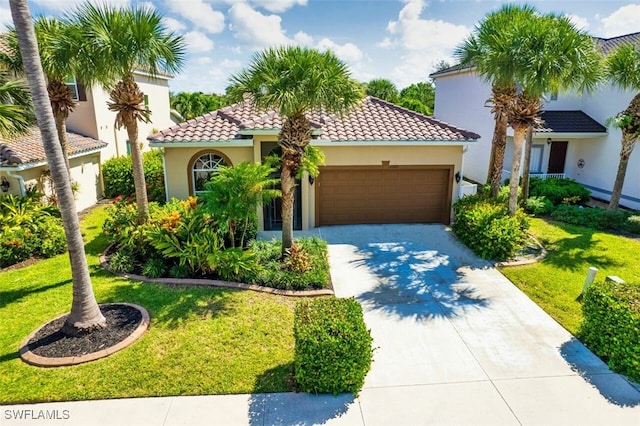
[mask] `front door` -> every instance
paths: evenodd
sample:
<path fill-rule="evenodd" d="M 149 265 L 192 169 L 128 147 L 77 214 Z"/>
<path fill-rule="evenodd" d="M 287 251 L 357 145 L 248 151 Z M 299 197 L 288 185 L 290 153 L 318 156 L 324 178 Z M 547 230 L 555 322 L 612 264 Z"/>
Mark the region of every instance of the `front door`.
<path fill-rule="evenodd" d="M 561 141 L 557 142 L 555 141 L 551 143 L 550 156 L 548 166 L 547 173 L 552 174 L 557 174 L 564 173 L 565 162 L 568 143 L 567 141 Z"/>
<path fill-rule="evenodd" d="M 277 198 L 264 205 L 263 211 L 264 221 L 264 231 L 275 230 L 282 230 L 282 205 L 281 198 Z M 293 224 L 294 230 L 302 230 L 302 224 L 301 193 L 300 180 L 296 179 L 296 186 L 294 190 L 294 209 Z"/>

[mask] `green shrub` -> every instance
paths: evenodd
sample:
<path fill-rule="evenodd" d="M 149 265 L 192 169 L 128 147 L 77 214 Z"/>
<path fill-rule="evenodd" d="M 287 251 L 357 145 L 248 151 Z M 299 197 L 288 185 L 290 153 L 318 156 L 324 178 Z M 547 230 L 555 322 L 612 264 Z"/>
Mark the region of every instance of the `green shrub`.
<path fill-rule="evenodd" d="M 553 211 L 554 207 L 553 203 L 544 196 L 536 196 L 525 200 L 525 209 L 530 213 L 537 216 L 546 215 L 550 214 Z"/>
<path fill-rule="evenodd" d="M 612 369 L 626 375 L 633 380 L 640 381 L 640 285 L 630 283 L 598 282 L 591 285 L 584 296 L 583 307 L 584 320 L 581 326 L 579 334 L 588 347 L 595 353 L 604 358 Z"/>
<path fill-rule="evenodd" d="M 250 250 L 243 250 L 239 248 L 231 248 L 225 250 L 219 255 L 215 269 L 220 278 L 227 281 L 233 281 L 249 283 L 254 281 L 259 269 L 259 264 L 257 263 L 255 254 Z"/>
<path fill-rule="evenodd" d="M 46 217 L 38 228 L 38 239 L 40 242 L 36 250 L 37 254 L 43 257 L 48 258 L 63 253 L 67 250 L 67 244 L 64 229 L 61 222 L 58 218 L 50 217 Z"/>
<path fill-rule="evenodd" d="M 310 393 L 330 393 L 337 394 L 345 392 L 357 393 L 363 386 L 365 377 L 370 368 L 373 353 L 371 336 L 365 325 L 361 306 L 354 299 L 323 298 L 301 301 L 296 306 L 294 324 L 295 350 L 294 355 L 295 377 L 303 391 Z"/>
<path fill-rule="evenodd" d="M 28 230 L 17 228 L 5 230 L 0 237 L 0 269 L 23 261 L 31 257 L 34 252 L 34 244 L 31 237 L 33 234 Z"/>
<path fill-rule="evenodd" d="M 586 207 L 571 205 L 565 205 L 564 204 L 556 207 L 551 214 L 553 218 L 567 223 L 599 229 L 606 230 L 622 230 L 626 228 L 628 221 L 629 213 L 623 210 L 609 210 L 596 207 Z"/>
<path fill-rule="evenodd" d="M 121 250 L 113 253 L 109 261 L 109 265 L 110 269 L 114 272 L 125 273 L 131 273 L 135 271 L 136 262 L 135 255 L 131 252 L 125 250 Z"/>
<path fill-rule="evenodd" d="M 164 260 L 159 258 L 151 258 L 142 266 L 142 275 L 151 278 L 157 278 L 165 276 L 167 269 L 166 265 Z"/>
<path fill-rule="evenodd" d="M 625 223 L 625 230 L 633 234 L 640 234 L 640 215 L 632 215 L 627 218 L 627 219 Z"/>
<path fill-rule="evenodd" d="M 135 199 L 135 187 L 133 179 L 133 171 L 130 157 L 126 156 L 112 158 L 104 162 L 102 169 L 106 197 L 113 198 L 120 196 L 124 198 L 130 197 Z M 163 168 L 162 153 L 156 150 L 152 150 L 143 153 L 143 165 L 147 190 L 147 194 L 149 201 L 155 201 L 161 203 L 165 203 L 165 192 Z"/>
<path fill-rule="evenodd" d="M 466 196 L 454 204 L 456 218 L 452 228 L 457 237 L 480 257 L 495 260 L 505 260 L 513 257 L 526 241 L 526 231 L 529 225 L 527 216 L 519 209 L 514 216 L 509 216 L 507 207 L 504 203 L 478 196 L 470 200 Z"/>
<path fill-rule="evenodd" d="M 189 268 L 185 265 L 176 264 L 172 266 L 171 266 L 169 270 L 169 273 L 170 277 L 182 279 L 180 278 L 186 278 L 190 275 L 190 271 Z"/>
<path fill-rule="evenodd" d="M 529 188 L 531 197 L 545 197 L 555 205 L 563 204 L 577 204 L 586 203 L 590 198 L 590 191 L 574 180 L 565 178 L 557 178 L 544 179 L 532 177 L 530 180 Z"/>
<path fill-rule="evenodd" d="M 253 241 L 249 247 L 255 254 L 257 262 L 262 266 L 259 270 L 254 283 L 279 289 L 290 290 L 318 289 L 327 287 L 330 280 L 329 266 L 327 256 L 327 245 L 325 241 L 317 237 L 296 239 L 296 243 L 308 257 L 305 262 L 309 268 L 304 271 L 296 271 L 288 268 L 289 262 L 282 263 L 281 250 L 281 244 L 280 240 L 264 241 Z"/>

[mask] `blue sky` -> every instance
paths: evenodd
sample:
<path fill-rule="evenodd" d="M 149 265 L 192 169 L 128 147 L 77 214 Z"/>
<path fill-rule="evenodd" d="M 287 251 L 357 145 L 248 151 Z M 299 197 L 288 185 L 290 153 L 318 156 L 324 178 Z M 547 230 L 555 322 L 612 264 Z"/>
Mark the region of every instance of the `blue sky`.
<path fill-rule="evenodd" d="M 231 75 L 246 66 L 254 52 L 273 45 L 296 44 L 331 50 L 349 65 L 355 78 L 364 82 L 376 78 L 388 78 L 400 88 L 426 79 L 440 60 L 452 61 L 451 52 L 470 32 L 482 17 L 505 2 L 490 0 L 208 0 L 154 0 L 142 2 L 134 0 L 106 0 L 110 3 L 129 5 L 149 3 L 164 15 L 167 27 L 184 36 L 188 44 L 188 57 L 184 70 L 170 82 L 170 89 L 175 92 L 184 91 L 223 92 Z M 603 0 L 541 0 L 527 2 L 543 12 L 561 12 L 571 16 L 576 24 L 595 36 L 610 37 L 640 31 L 640 2 Z M 33 0 L 29 2 L 33 15 L 59 16 L 80 0 Z M 10 24 L 9 0 L 0 0 L 0 25 Z"/>

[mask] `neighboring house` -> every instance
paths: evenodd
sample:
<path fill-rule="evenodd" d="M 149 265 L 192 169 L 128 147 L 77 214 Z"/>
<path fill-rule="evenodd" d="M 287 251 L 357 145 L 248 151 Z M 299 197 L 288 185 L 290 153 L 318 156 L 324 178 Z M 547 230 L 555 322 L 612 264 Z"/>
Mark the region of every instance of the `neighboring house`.
<path fill-rule="evenodd" d="M 342 118 L 314 113 L 309 115 L 312 127 L 312 144 L 322 150 L 326 157 L 326 164 L 320 168 L 320 174 L 315 180 L 305 174 L 297 187 L 294 224 L 295 229 L 307 229 L 322 225 L 361 223 L 450 223 L 452 201 L 458 198 L 461 188 L 458 183 L 464 163 L 464 151 L 479 138 L 476 134 L 375 98 L 367 97 L 358 109 Z M 164 148 L 165 178 L 168 198 L 184 198 L 202 192 L 204 184 L 220 165 L 232 166 L 241 162 L 260 162 L 270 154 L 280 152 L 277 142 L 282 120 L 276 112 L 258 112 L 250 100 L 246 100 L 162 131 L 149 137 L 150 146 Z M 259 212 L 261 229 L 281 229 L 280 201 L 276 200 Z"/>
<path fill-rule="evenodd" d="M 630 91 L 621 91 L 609 84 L 605 84 L 593 93 L 581 95 L 563 94 L 548 94 L 544 100 L 543 127 L 535 131 L 533 135 L 530 176 L 562 176 L 574 179 L 588 188 L 594 197 L 609 200 L 619 161 L 621 130 L 612 127 L 607 129 L 604 124 L 607 119 L 626 109 L 635 93 Z M 494 123 L 493 116 L 485 103 L 491 96 L 491 86 L 475 73 L 474 69 L 455 66 L 431 74 L 435 84 L 435 106 L 434 117 L 473 129 L 481 135 L 482 143 L 471 146 L 465 160 L 465 177 L 481 183 L 486 182 Z M 640 209 L 640 167 L 632 166 L 640 163 L 640 151 L 632 152 L 620 204 L 633 209 Z M 604 54 L 608 54 L 616 47 L 624 43 L 640 43 L 640 32 L 608 39 L 596 38 Z M 503 178 L 509 177 L 512 159 L 512 132 L 510 128 L 505 157 Z"/>
<path fill-rule="evenodd" d="M 24 195 L 29 187 L 36 186 L 40 191 L 50 193 L 50 181 L 48 177 L 48 168 L 44 148 L 39 129 L 34 126 L 28 133 L 13 140 L 0 142 L 0 195 L 8 193 L 19 195 Z M 104 142 L 71 132 L 68 132 L 70 170 L 72 181 L 76 183 L 75 192 L 76 206 L 77 210 L 85 209 L 95 204 L 102 194 L 100 175 L 100 165 L 101 151 L 108 145 Z"/>

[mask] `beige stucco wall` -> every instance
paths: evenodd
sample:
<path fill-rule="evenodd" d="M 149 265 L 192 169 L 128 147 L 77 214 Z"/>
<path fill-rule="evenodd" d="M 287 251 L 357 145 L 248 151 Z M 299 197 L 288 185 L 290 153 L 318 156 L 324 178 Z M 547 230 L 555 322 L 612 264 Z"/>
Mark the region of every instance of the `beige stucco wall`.
<path fill-rule="evenodd" d="M 325 166 L 376 166 L 388 161 L 390 165 L 454 165 L 454 173 L 460 171 L 462 164 L 462 146 L 413 145 L 407 146 L 370 146 L 365 145 L 353 146 L 326 146 L 322 145 L 318 147 L 325 153 L 326 161 Z M 195 155 L 208 149 L 199 146 L 198 148 L 165 148 L 165 162 L 168 192 L 169 197 L 186 198 L 190 193 L 188 181 L 189 172 L 189 165 Z M 210 149 L 226 156 L 234 165 L 244 161 L 261 161 L 263 151 L 268 151 L 278 139 L 275 135 L 254 137 L 254 147 L 211 147 Z M 302 202 L 302 229 L 308 229 L 313 227 L 315 222 L 315 187 L 309 183 L 308 175 L 305 174 L 301 182 Z M 459 186 L 453 181 L 452 192 L 452 200 L 458 200 Z M 259 209 L 260 226 L 262 227 L 262 209 Z M 263 142 L 267 146 L 262 150 Z"/>
<path fill-rule="evenodd" d="M 165 166 L 165 172 L 167 187 L 167 191 L 169 198 L 173 198 L 184 199 L 191 195 L 191 191 L 189 187 L 189 165 L 195 156 L 208 152 L 215 152 L 228 158 L 232 165 L 240 163 L 244 161 L 254 161 L 254 156 L 253 147 L 213 147 L 209 148 L 205 147 L 195 147 L 191 148 L 164 148 Z"/>
<path fill-rule="evenodd" d="M 115 112 L 108 111 L 109 92 L 97 85 L 86 89 L 87 101 L 78 102 L 77 107 L 67 120 L 67 126 L 69 130 L 97 139 L 104 141 L 109 144 L 103 151 L 102 160 L 121 155 L 127 155 L 126 144 L 128 137 L 126 129 L 115 130 Z M 170 105 L 168 80 L 164 78 L 157 78 L 153 79 L 144 75 L 134 74 L 135 80 L 144 94 L 148 96 L 151 122 L 149 123 L 138 122 L 138 142 L 142 144 L 143 150 L 148 149 L 147 136 L 158 130 L 170 127 L 174 124 L 170 117 Z"/>
<path fill-rule="evenodd" d="M 78 190 L 75 194 L 76 210 L 80 211 L 95 205 L 98 199 L 102 197 L 102 189 L 100 183 L 100 153 L 95 153 L 79 157 L 70 159 L 71 173 L 72 180 L 78 184 Z M 15 172 L 14 174 L 22 176 L 24 180 L 25 188 L 36 186 L 43 193 L 50 194 L 50 187 L 41 177 L 47 168 L 46 164 L 41 166 Z M 0 177 L 4 175 L 10 184 L 9 193 L 16 195 L 20 195 L 20 184 L 19 180 L 10 176 L 5 172 L 0 172 Z"/>

